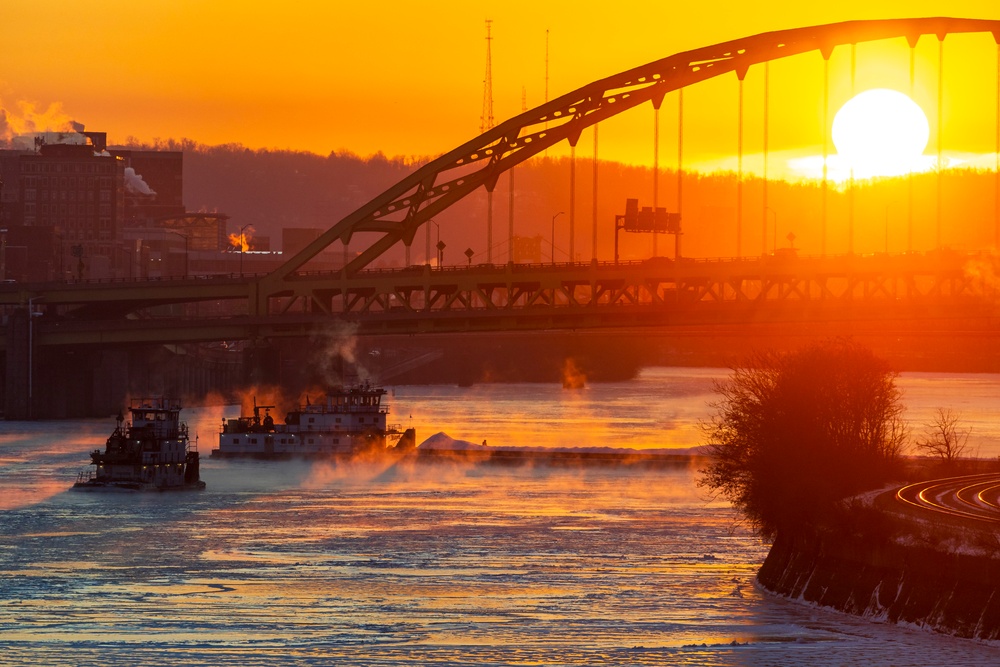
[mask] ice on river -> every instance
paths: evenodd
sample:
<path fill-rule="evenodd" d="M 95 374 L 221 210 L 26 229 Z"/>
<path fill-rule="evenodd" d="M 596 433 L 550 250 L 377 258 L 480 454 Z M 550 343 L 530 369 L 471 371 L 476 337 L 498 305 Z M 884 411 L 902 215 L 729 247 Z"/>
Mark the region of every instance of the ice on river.
<path fill-rule="evenodd" d="M 197 494 L 74 493 L 68 490 L 88 455 L 108 434 L 108 421 L 90 420 L 0 426 L 0 663 L 6 665 L 403 665 L 950 665 L 1000 664 L 1000 649 L 912 628 L 886 626 L 761 594 L 753 580 L 767 547 L 737 527 L 727 504 L 704 497 L 692 468 L 659 469 L 467 466 L 450 462 L 384 465 L 204 460 L 202 475 L 209 488 Z M 206 454 L 221 415 L 208 409 L 191 411 Z"/>

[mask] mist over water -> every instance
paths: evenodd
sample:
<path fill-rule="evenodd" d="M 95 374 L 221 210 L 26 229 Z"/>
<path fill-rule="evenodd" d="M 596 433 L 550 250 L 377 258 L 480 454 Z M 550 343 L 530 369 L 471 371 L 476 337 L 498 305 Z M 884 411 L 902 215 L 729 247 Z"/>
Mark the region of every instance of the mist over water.
<path fill-rule="evenodd" d="M 695 469 L 469 466 L 453 462 L 410 464 L 209 460 L 222 415 L 235 416 L 236 408 L 201 408 L 184 411 L 192 433 L 199 436 L 206 492 L 169 494 L 85 493 L 67 491 L 92 450 L 103 446 L 114 419 L 0 424 L 0 663 L 15 665 L 189 665 L 350 664 L 364 665 L 681 664 L 694 665 L 979 665 L 1000 662 L 1000 649 L 914 629 L 880 625 L 770 597 L 752 584 L 767 547 L 735 525 L 730 509 L 695 486 Z M 632 382 L 565 390 L 556 386 L 399 387 L 389 397 L 393 421 L 418 427 L 418 441 L 440 431 L 476 443 L 560 446 L 685 447 L 701 444 L 697 423 L 707 417 L 712 379 L 725 377 L 725 370 L 651 369 Z M 947 406 L 975 419 L 982 455 L 996 456 L 1000 376 L 924 375 L 902 377 L 911 420 Z"/>

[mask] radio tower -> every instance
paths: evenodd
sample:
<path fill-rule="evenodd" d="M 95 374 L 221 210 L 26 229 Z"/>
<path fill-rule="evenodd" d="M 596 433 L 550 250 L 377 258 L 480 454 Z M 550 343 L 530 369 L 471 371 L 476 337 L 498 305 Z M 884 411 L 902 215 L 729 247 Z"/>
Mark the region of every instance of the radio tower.
<path fill-rule="evenodd" d="M 481 135 L 494 127 L 491 61 L 491 26 L 492 20 L 486 18 L 486 69 L 484 83 L 483 109 L 481 120 Z M 487 192 L 487 241 L 486 258 L 488 264 L 492 264 L 492 238 L 493 196 L 492 187 Z"/>
<path fill-rule="evenodd" d="M 493 104 L 491 63 L 491 19 L 486 19 L 486 66 L 484 82 L 484 92 L 480 131 L 483 133 L 494 127 Z"/>

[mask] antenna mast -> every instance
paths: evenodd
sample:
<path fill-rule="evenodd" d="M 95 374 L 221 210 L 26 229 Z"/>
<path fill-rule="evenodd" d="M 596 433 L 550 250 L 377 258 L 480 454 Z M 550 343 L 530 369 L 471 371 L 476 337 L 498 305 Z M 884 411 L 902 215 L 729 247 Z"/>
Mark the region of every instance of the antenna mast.
<path fill-rule="evenodd" d="M 481 135 L 494 127 L 491 60 L 491 19 L 485 19 L 487 44 L 486 59 L 486 70 L 484 82 L 483 110 L 481 120 Z M 492 264 L 493 229 L 493 193 L 492 188 L 488 186 L 487 193 L 487 222 L 486 259 L 488 264 Z"/>
<path fill-rule="evenodd" d="M 491 27 L 492 19 L 486 19 L 486 40 L 487 44 L 486 57 L 486 67 L 484 83 L 484 89 L 483 106 L 480 131 L 483 133 L 494 127 L 492 83 L 491 60 Z"/>
<path fill-rule="evenodd" d="M 549 100 L 549 29 L 546 29 L 545 50 L 545 78 L 544 101 L 546 104 Z"/>

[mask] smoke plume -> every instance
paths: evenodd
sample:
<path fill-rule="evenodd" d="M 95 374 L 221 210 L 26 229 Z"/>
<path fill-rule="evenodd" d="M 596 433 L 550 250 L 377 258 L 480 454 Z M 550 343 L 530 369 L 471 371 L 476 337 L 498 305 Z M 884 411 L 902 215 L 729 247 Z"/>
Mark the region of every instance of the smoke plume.
<path fill-rule="evenodd" d="M 369 370 L 360 363 L 357 347 L 357 325 L 353 323 L 338 323 L 331 328 L 314 336 L 312 340 L 315 351 L 315 367 L 322 381 L 331 386 L 350 384 L 349 379 L 343 376 L 352 368 L 357 374 L 357 380 L 363 382 L 373 379 Z"/>
<path fill-rule="evenodd" d="M 12 109 L 0 99 L 0 142 L 9 143 L 15 136 L 35 132 L 76 132 L 76 125 L 83 126 L 75 121 L 63 111 L 62 104 L 58 102 L 51 103 L 47 108 L 42 108 L 32 102 L 24 101 L 17 101 Z"/>
<path fill-rule="evenodd" d="M 124 176 L 125 186 L 128 191 L 134 194 L 139 194 L 153 196 L 156 194 L 143 179 L 141 175 L 137 174 L 133 167 L 127 167 L 124 172 Z"/>

